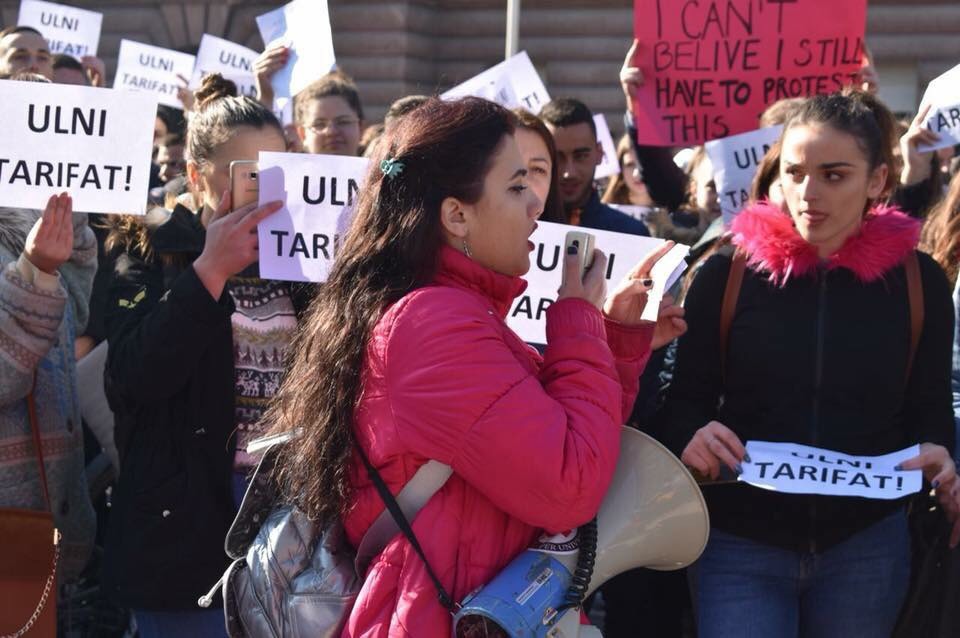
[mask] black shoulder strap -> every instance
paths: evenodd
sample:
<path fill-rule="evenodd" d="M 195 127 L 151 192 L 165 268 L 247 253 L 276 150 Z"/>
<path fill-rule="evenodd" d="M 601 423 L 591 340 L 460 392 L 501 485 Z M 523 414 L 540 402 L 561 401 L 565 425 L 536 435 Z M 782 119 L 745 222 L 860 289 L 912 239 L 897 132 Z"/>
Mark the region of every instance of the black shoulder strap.
<path fill-rule="evenodd" d="M 439 601 L 451 614 L 455 614 L 459 609 L 459 605 L 455 603 L 434 572 L 425 555 L 417 539 L 413 530 L 402 511 L 399 505 L 380 475 L 370 462 L 361 447 L 357 444 L 357 450 L 367 470 L 369 475 L 384 503 L 387 509 L 393 517 L 396 523 L 424 564 L 428 574 L 438 592 Z"/>

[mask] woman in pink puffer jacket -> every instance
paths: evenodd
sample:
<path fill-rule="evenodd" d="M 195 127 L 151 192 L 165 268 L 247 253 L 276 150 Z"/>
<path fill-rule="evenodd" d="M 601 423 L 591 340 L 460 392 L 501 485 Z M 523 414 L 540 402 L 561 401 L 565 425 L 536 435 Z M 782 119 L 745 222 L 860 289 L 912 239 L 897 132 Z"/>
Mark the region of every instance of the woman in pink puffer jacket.
<path fill-rule="evenodd" d="M 544 531 L 561 532 L 583 524 L 595 515 L 613 475 L 619 449 L 620 427 L 631 408 L 655 326 L 639 321 L 650 284 L 649 269 L 668 246 L 647 259 L 604 301 L 605 257 L 598 251 L 583 281 L 576 273 L 577 254 L 567 255 L 559 299 L 547 311 L 547 346 L 543 358 L 518 338 L 504 322 L 512 301 L 524 290 L 533 230 L 543 205 L 526 186 L 526 169 L 513 136 L 514 116 L 491 102 L 469 98 L 452 102 L 432 100 L 410 114 L 380 144 L 358 202 L 357 213 L 327 284 L 314 302 L 295 352 L 295 361 L 272 417 L 277 429 L 301 425 L 306 433 L 282 464 L 281 483 L 308 513 L 325 522 L 342 515 L 350 542 L 355 546 L 384 507 L 353 446 L 360 445 L 395 495 L 430 458 L 452 466 L 454 474 L 411 522 L 434 572 L 456 601 L 489 580 Z M 440 603 L 425 566 L 403 535 L 397 535 L 371 564 L 343 636 L 450 636 L 452 618 Z M 682 330 L 682 321 L 664 321 L 666 333 Z"/>

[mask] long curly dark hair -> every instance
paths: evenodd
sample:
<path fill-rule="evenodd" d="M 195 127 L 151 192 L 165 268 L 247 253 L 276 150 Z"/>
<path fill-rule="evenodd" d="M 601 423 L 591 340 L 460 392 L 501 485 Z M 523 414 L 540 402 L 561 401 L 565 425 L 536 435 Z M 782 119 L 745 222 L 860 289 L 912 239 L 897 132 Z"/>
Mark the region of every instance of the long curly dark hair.
<path fill-rule="evenodd" d="M 477 97 L 448 102 L 432 99 L 409 114 L 378 145 L 358 199 L 356 213 L 329 278 L 312 303 L 290 351 L 295 354 L 287 377 L 265 418 L 271 432 L 276 434 L 300 428 L 303 433 L 280 453 L 273 476 L 284 496 L 322 525 L 343 514 L 351 494 L 349 468 L 354 442 L 353 431 L 354 411 L 362 393 L 362 371 L 369 335 L 386 308 L 410 292 L 432 281 L 442 240 L 439 205 L 450 196 L 472 204 L 482 196 L 484 179 L 505 136 L 514 134 L 516 117 L 502 107 Z M 381 162 L 388 158 L 403 163 L 402 171 L 389 178 L 381 169 Z"/>

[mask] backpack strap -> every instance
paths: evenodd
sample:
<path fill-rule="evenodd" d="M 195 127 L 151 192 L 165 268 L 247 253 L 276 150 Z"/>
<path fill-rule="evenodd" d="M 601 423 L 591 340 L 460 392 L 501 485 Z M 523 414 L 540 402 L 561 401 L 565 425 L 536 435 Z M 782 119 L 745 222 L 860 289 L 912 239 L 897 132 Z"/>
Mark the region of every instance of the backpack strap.
<path fill-rule="evenodd" d="M 746 266 L 746 257 L 738 250 L 733 254 L 724 293 L 720 314 L 720 357 L 721 375 L 724 380 L 726 379 L 726 364 L 729 335 L 737 304 Z"/>
<path fill-rule="evenodd" d="M 367 471 L 395 524 L 408 540 L 414 550 L 423 562 L 428 574 L 438 593 L 438 599 L 442 606 L 452 614 L 456 614 L 460 607 L 452 598 L 436 575 L 427 559 L 411 526 L 407 517 L 398 502 L 398 498 L 394 497 L 378 472 L 370 462 L 362 448 L 358 445 L 357 450 L 366 467 Z M 434 483 L 437 490 L 444 484 L 452 472 L 451 467 L 436 463 L 441 468 L 445 468 L 446 472 L 439 471 L 436 475 Z M 415 477 L 419 476 L 428 463 L 422 466 Z M 431 494 L 423 498 L 421 506 L 428 500 Z M 424 482 L 432 470 L 428 470 L 424 475 Z M 366 540 L 366 536 L 361 543 L 361 548 Z M 393 536 L 386 537 L 386 543 Z M 365 570 L 358 574 L 365 574 Z"/>
<path fill-rule="evenodd" d="M 924 297 L 918 257 L 916 251 L 911 251 L 904 262 L 910 313 L 910 349 L 906 372 L 906 383 L 909 379 L 918 348 L 925 318 L 924 313 Z"/>
<path fill-rule="evenodd" d="M 446 482 L 452 473 L 452 468 L 432 459 L 421 466 L 411 479 L 395 497 L 396 504 L 406 521 L 413 520 L 430 499 Z M 401 531 L 397 521 L 389 508 L 385 508 L 365 533 L 357 549 L 355 563 L 358 575 L 364 575 L 372 559 L 379 555 L 394 536 Z"/>

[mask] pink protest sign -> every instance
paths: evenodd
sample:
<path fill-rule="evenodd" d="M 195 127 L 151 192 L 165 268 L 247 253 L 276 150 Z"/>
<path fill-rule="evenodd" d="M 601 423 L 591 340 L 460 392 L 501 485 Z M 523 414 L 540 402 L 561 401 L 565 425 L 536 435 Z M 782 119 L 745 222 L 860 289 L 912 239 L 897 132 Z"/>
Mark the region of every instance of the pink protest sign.
<path fill-rule="evenodd" d="M 635 0 L 634 28 L 639 44 L 634 63 L 642 69 L 645 81 L 634 104 L 640 144 L 667 146 L 686 146 L 755 129 L 763 109 L 778 99 L 833 92 L 854 81 L 861 67 L 867 0 Z"/>

